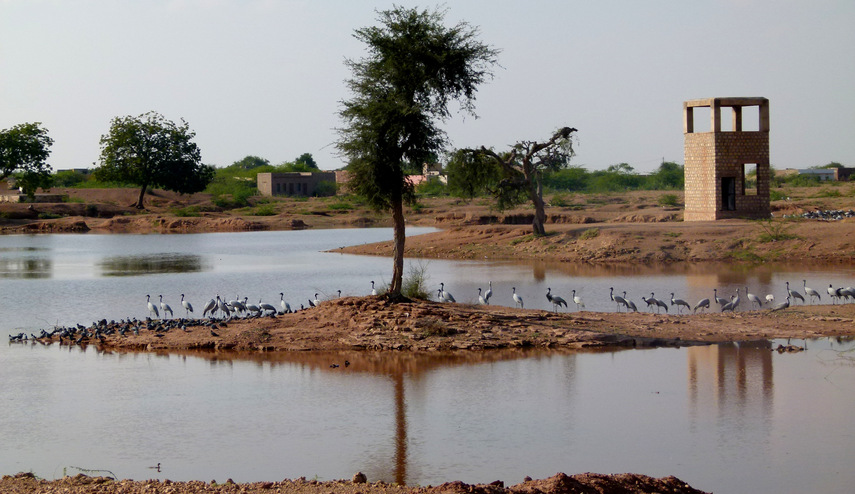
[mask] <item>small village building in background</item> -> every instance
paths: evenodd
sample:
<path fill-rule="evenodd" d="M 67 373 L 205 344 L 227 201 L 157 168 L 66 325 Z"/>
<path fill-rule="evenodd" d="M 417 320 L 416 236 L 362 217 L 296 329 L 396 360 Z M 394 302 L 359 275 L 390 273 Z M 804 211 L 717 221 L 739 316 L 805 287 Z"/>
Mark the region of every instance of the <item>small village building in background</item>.
<path fill-rule="evenodd" d="M 273 173 L 257 173 L 257 187 L 261 195 L 272 196 L 315 196 L 320 195 L 325 196 L 336 195 L 336 172 L 321 172 L 295 172 Z"/>

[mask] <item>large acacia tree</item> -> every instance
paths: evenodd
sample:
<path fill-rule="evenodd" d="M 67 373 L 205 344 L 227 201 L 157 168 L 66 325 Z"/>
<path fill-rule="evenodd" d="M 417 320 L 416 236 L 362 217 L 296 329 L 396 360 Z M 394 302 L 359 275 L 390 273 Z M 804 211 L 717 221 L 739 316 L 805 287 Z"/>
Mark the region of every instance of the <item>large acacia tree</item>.
<path fill-rule="evenodd" d="M 17 182 L 27 195 L 32 196 L 37 187 L 48 187 L 51 182 L 51 167 L 45 162 L 50 154 L 50 147 L 54 142 L 48 135 L 48 131 L 42 127 L 39 122 L 18 124 L 11 128 L 0 131 L 0 180 L 3 180 L 14 174 L 17 178 Z"/>
<path fill-rule="evenodd" d="M 532 226 L 535 235 L 545 235 L 545 207 L 542 192 L 542 175 L 544 171 L 555 171 L 567 166 L 574 153 L 573 148 L 573 136 L 577 129 L 568 127 L 559 128 L 549 139 L 542 141 L 519 141 L 508 152 L 498 153 L 483 146 L 479 149 L 469 151 L 480 158 L 486 158 L 502 169 L 505 176 L 492 191 L 502 205 L 519 202 L 519 198 L 524 197 L 531 201 L 535 209 Z M 472 165 L 477 166 L 480 160 L 471 160 Z"/>
<path fill-rule="evenodd" d="M 215 174 L 213 167 L 202 164 L 200 150 L 192 140 L 196 136 L 184 120 L 178 125 L 153 111 L 139 116 L 116 117 L 112 120 L 109 132 L 101 137 L 101 166 L 94 172 L 99 180 L 126 182 L 139 185 L 140 189 L 136 207 L 142 210 L 146 190 L 150 187 L 162 188 L 182 193 L 191 193 L 203 191 Z"/>
<path fill-rule="evenodd" d="M 476 87 L 490 76 L 498 51 L 477 40 L 478 30 L 463 22 L 449 28 L 443 25 L 445 11 L 431 11 L 396 7 L 378 13 L 379 26 L 358 29 L 353 36 L 365 43 L 368 53 L 363 59 L 345 61 L 353 76 L 346 82 L 353 97 L 343 103 L 339 114 L 345 124 L 339 131 L 338 149 L 349 163 L 350 180 L 348 186 L 377 209 L 392 212 L 394 230 L 393 274 L 388 294 L 393 298 L 401 297 L 405 230 L 403 205 L 414 201 L 413 185 L 407 180 L 404 170 L 405 163 L 422 163 L 444 147 L 447 138 L 437 124 L 450 117 L 449 103 L 456 100 L 462 110 L 473 115 Z"/>

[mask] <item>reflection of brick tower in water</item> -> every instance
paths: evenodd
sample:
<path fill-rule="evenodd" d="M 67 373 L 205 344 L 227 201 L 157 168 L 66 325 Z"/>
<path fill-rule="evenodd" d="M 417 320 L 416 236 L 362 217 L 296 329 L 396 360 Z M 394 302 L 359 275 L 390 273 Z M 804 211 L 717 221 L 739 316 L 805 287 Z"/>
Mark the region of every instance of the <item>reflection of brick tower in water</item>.
<path fill-rule="evenodd" d="M 691 100 L 683 103 L 683 112 L 685 152 L 685 221 L 703 221 L 727 218 L 770 218 L 769 105 L 768 99 L 759 97 L 734 97 Z M 711 132 L 694 132 L 694 108 L 710 108 Z M 759 128 L 755 131 L 743 131 L 743 107 L 759 107 Z M 730 131 L 722 131 L 722 108 L 732 108 L 732 125 Z"/>

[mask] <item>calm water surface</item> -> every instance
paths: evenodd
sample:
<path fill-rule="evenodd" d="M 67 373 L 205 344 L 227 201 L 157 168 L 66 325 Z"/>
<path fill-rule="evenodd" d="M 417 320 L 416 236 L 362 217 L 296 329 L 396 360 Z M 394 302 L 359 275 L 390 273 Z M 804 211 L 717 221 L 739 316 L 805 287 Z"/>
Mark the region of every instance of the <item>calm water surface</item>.
<path fill-rule="evenodd" d="M 346 478 L 361 470 L 370 478 L 424 485 L 455 479 L 471 482 L 521 482 L 524 476 L 546 477 L 558 472 L 640 472 L 654 476 L 675 475 L 699 488 L 720 493 L 759 492 L 850 492 L 854 481 L 855 429 L 851 416 L 855 406 L 855 343 L 826 339 L 807 341 L 808 352 L 780 355 L 768 349 L 769 343 L 593 353 L 492 352 L 431 356 L 362 353 L 284 354 L 229 359 L 221 355 L 108 353 L 57 346 L 15 345 L 3 349 L 3 385 L 0 389 L 1 472 L 31 471 L 48 478 L 103 468 L 122 478 L 273 480 L 303 476 L 325 479 Z M 348 359 L 350 367 L 329 368 Z M 161 462 L 162 472 L 146 468 Z"/>
<path fill-rule="evenodd" d="M 0 344 L 0 474 L 30 470 L 48 479 L 85 469 L 105 469 L 122 478 L 272 480 L 295 477 L 348 478 L 359 469 L 373 479 L 425 485 L 450 480 L 520 482 L 524 476 L 546 477 L 558 472 L 637 472 L 657 476 L 674 474 L 701 489 L 719 492 L 851 492 L 855 454 L 855 367 L 852 342 L 827 339 L 807 342 L 808 352 L 780 355 L 759 344 L 591 353 L 496 352 L 433 356 L 356 353 L 226 357 L 221 355 L 105 353 L 90 349 L 6 343 Z M 391 229 L 183 235 L 78 235 L 0 236 L 0 335 L 104 318 L 146 317 L 145 296 L 162 294 L 179 315 L 180 292 L 198 306 L 217 294 L 275 302 L 282 290 L 295 307 L 318 292 L 320 297 L 368 294 L 371 279 L 385 285 L 392 269 L 390 260 L 320 252 L 340 246 L 391 238 Z M 442 280 L 459 301 L 475 301 L 478 289 L 493 280 L 494 302 L 511 306 L 511 285 L 524 295 L 527 307 L 550 308 L 543 295 L 548 287 L 568 298 L 572 288 L 583 295 L 589 310 L 615 310 L 607 296 L 610 285 L 636 299 L 652 291 L 667 297 L 672 291 L 692 302 L 711 295 L 713 286 L 726 295 L 748 284 L 755 293 L 782 296 L 785 280 L 801 287 L 802 278 L 815 288 L 855 285 L 855 272 L 848 266 L 771 265 L 748 267 L 711 266 L 658 268 L 629 265 L 604 268 L 577 264 L 414 261 L 410 265 L 426 268 L 431 287 Z M 351 367 L 329 368 L 348 359 Z M 162 472 L 147 468 L 161 462 Z"/>

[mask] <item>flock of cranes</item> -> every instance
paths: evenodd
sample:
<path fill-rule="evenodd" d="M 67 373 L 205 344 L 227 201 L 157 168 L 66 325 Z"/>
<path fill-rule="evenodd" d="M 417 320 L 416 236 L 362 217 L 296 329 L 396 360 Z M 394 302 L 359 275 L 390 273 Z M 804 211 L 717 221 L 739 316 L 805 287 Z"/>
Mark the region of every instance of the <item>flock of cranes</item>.
<path fill-rule="evenodd" d="M 774 295 L 768 294 L 762 299 L 745 287 L 743 293 L 739 287 L 730 297 L 720 297 L 717 288 L 713 288 L 713 298 L 704 298 L 693 304 L 676 297 L 674 292 L 670 292 L 670 299 L 657 298 L 654 292 L 640 298 L 648 311 L 683 314 L 708 311 L 717 306 L 721 312 L 736 312 L 740 306 L 756 310 L 767 306 L 773 311 L 783 310 L 792 304 L 822 302 L 822 296 L 819 291 L 807 286 L 803 279 L 803 293 L 790 287 L 790 282 L 786 282 L 786 300 L 776 304 Z M 227 300 L 218 294 L 204 305 L 202 312 L 202 318 L 261 317 L 295 312 L 284 298 L 284 292 L 279 292 L 280 298 L 278 305 L 263 302 L 259 299 L 258 304 L 250 303 L 248 297 Z M 576 310 L 585 310 L 585 304 L 574 288 L 568 300 L 553 293 L 549 286 L 545 295 L 554 312 L 569 308 L 569 303 L 574 303 Z M 149 316 L 154 319 L 174 317 L 173 311 L 160 294 L 158 303 L 152 302 L 150 295 L 145 295 Z M 610 287 L 608 297 L 615 305 L 617 311 L 638 312 L 638 306 L 627 296 L 627 292 L 616 293 L 614 287 Z M 855 301 L 855 287 L 834 287 L 830 284 L 826 292 L 833 304 Z M 494 287 L 491 280 L 486 291 L 479 286 L 477 300 L 480 305 L 490 305 Z M 457 302 L 443 282 L 436 291 L 439 302 Z M 522 296 L 514 285 L 511 289 L 510 301 L 514 307 L 522 309 L 526 306 Z M 193 305 L 181 294 L 180 303 L 188 319 L 193 312 Z M 300 303 L 300 310 L 316 307 L 320 304 L 319 294 L 315 293 L 313 298 L 307 298 L 308 307 Z M 371 281 L 371 296 L 379 295 L 375 282 Z M 337 295 L 341 297 L 341 290 L 337 290 Z"/>
<path fill-rule="evenodd" d="M 670 292 L 670 299 L 655 298 L 655 293 L 651 292 L 649 297 L 644 296 L 640 297 L 650 311 L 669 313 L 669 308 L 681 315 L 684 311 L 693 313 L 710 310 L 713 303 L 717 304 L 721 312 L 735 312 L 744 300 L 744 307 L 759 309 L 768 304 L 772 311 L 782 310 L 797 302 L 806 303 L 806 297 L 811 304 L 815 301 L 822 302 L 822 297 L 818 291 L 805 285 L 807 280 L 803 280 L 803 294 L 790 288 L 789 282 L 786 282 L 786 301 L 775 304 L 774 294 L 767 294 L 763 299 L 749 291 L 747 285 L 744 292 L 737 288 L 736 293 L 727 298 L 718 296 L 718 289 L 714 288 L 712 301 L 708 298 L 703 298 L 693 305 L 683 299 L 675 298 L 675 292 Z M 613 287 L 609 287 L 609 300 L 616 304 L 616 311 L 638 312 L 638 308 L 634 302 L 627 297 L 627 291 L 616 294 Z M 833 304 L 855 300 L 855 287 L 834 287 L 830 284 L 826 291 Z M 553 311 L 558 311 L 562 308 L 568 308 L 568 302 L 562 297 L 554 294 L 549 286 L 545 295 L 548 302 L 552 304 Z M 489 305 L 492 294 L 492 282 L 489 282 L 489 289 L 485 292 L 478 288 L 478 304 Z M 437 293 L 440 302 L 455 302 L 454 297 L 445 288 L 444 283 L 440 283 L 440 288 Z M 511 299 L 515 307 L 524 308 L 523 297 L 517 292 L 516 287 L 512 287 Z M 571 292 L 571 299 L 577 310 L 583 310 L 586 306 L 574 288 Z"/>

